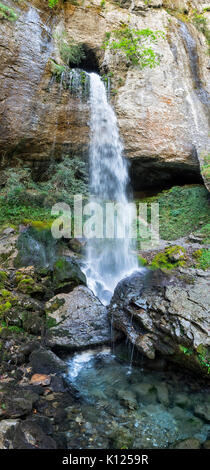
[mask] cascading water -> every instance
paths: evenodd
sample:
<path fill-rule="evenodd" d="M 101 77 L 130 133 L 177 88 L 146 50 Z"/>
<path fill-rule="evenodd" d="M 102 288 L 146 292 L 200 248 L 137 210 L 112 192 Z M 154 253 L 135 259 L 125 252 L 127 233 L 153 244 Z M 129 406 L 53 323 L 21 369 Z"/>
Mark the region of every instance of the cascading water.
<path fill-rule="evenodd" d="M 116 218 L 115 221 L 115 228 L 113 237 L 107 238 L 106 233 L 103 227 L 103 238 L 94 238 L 88 240 L 87 254 L 87 265 L 85 269 L 88 286 L 94 293 L 104 304 L 108 304 L 115 288 L 118 282 L 124 277 L 138 268 L 137 257 L 132 253 L 133 245 L 132 238 L 129 238 L 129 230 L 131 226 L 133 214 L 133 209 L 129 202 L 126 194 L 128 183 L 128 173 L 127 164 L 122 155 L 123 148 L 119 135 L 116 116 L 107 99 L 106 89 L 102 81 L 98 75 L 94 73 L 90 73 L 90 118 L 91 138 L 89 155 L 90 167 L 90 187 L 91 195 L 90 202 L 96 202 L 102 206 L 107 202 L 113 202 L 121 205 L 122 211 L 118 212 L 116 232 Z M 106 230 L 110 228 L 110 221 L 106 217 Z M 119 231 L 121 234 L 119 239 Z"/>

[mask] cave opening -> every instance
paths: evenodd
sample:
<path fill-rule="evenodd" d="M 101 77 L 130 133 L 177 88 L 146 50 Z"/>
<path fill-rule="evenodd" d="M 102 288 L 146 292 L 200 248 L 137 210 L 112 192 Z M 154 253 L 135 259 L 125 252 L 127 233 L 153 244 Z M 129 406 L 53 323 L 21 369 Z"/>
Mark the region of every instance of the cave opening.
<path fill-rule="evenodd" d="M 81 69 L 87 72 L 94 72 L 100 75 L 100 70 L 98 57 L 97 50 L 92 48 L 86 44 L 82 44 L 83 49 L 84 53 L 84 58 L 80 60 L 76 67 L 74 66 L 76 65 L 70 62 L 69 64 L 70 68 L 77 68 Z"/>

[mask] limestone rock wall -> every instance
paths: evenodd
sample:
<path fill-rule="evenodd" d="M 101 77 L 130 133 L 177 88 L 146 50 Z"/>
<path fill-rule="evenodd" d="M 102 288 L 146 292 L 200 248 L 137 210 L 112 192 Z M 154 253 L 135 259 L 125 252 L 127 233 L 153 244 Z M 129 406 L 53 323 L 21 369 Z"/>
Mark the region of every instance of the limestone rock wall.
<path fill-rule="evenodd" d="M 117 113 L 120 131 L 125 147 L 125 156 L 130 159 L 132 180 L 135 188 L 149 187 L 165 185 L 175 182 L 195 182 L 200 180 L 199 158 L 202 166 L 204 156 L 208 153 L 208 80 L 209 68 L 206 39 L 203 33 L 198 31 L 191 21 L 183 22 L 178 15 L 196 8 L 201 12 L 206 5 L 204 1 L 170 0 L 150 0 L 146 2 L 139 0 L 115 2 L 107 1 L 102 8 L 100 0 L 78 2 L 77 6 L 65 1 L 63 6 L 54 11 L 49 9 L 47 0 L 43 1 L 36 0 L 19 4 L 8 0 L 4 3 L 15 9 L 19 15 L 17 21 L 0 20 L 0 44 L 1 50 L 0 85 L 1 89 L 0 110 L 0 150 L 2 166 L 16 165 L 19 160 L 34 167 L 39 176 L 52 158 L 59 158 L 64 154 L 81 155 L 86 159 L 89 140 L 88 114 L 88 103 L 72 95 L 53 79 L 51 71 L 51 58 L 62 65 L 56 37 L 65 30 L 67 36 L 84 45 L 96 58 L 101 73 L 112 72 L 112 102 Z M 114 54 L 101 49 L 106 32 L 120 28 L 123 23 L 138 29 L 145 28 L 158 29 L 165 32 L 167 39 L 158 41 L 156 48 L 161 54 L 161 63 L 155 69 L 130 67 L 126 63 L 121 54 Z M 208 12 L 204 12 L 205 18 L 208 18 Z"/>

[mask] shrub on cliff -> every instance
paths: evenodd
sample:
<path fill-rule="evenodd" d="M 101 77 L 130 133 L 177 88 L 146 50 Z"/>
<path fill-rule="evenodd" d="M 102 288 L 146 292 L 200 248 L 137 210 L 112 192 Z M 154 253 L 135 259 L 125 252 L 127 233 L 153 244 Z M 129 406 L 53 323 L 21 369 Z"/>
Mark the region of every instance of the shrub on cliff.
<path fill-rule="evenodd" d="M 138 30 L 131 28 L 127 26 L 123 26 L 120 30 L 115 30 L 111 33 L 106 33 L 106 38 L 104 42 L 103 48 L 108 48 L 113 51 L 122 51 L 125 55 L 129 62 L 133 65 L 138 65 L 142 68 L 149 66 L 151 69 L 160 63 L 160 54 L 156 52 L 151 46 L 151 44 L 157 44 L 158 38 L 165 38 L 164 32 L 160 31 L 153 31 L 148 28 L 146 29 Z"/>

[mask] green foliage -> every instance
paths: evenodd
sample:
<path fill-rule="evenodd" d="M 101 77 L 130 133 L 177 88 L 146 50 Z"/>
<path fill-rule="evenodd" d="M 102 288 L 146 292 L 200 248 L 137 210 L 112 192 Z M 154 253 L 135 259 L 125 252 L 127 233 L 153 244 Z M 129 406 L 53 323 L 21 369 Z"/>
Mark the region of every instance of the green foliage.
<path fill-rule="evenodd" d="M 206 270 L 210 268 L 210 250 L 208 249 L 200 249 L 193 253 L 193 256 L 196 258 L 197 262 L 196 267 L 200 269 Z"/>
<path fill-rule="evenodd" d="M 181 345 L 179 347 L 182 353 L 183 352 L 185 355 L 190 356 L 193 354 L 193 351 L 190 349 Z"/>
<path fill-rule="evenodd" d="M 203 156 L 203 160 L 204 162 L 202 166 L 201 167 L 202 175 L 208 180 L 210 180 L 210 154 L 207 154 Z"/>
<path fill-rule="evenodd" d="M 72 206 L 73 200 L 73 195 L 77 194 L 88 195 L 88 173 L 86 164 L 78 158 L 69 158 L 65 156 L 62 161 L 58 163 L 54 162 L 50 165 L 47 176 L 48 180 L 44 182 L 34 182 L 31 175 L 31 169 L 22 167 L 24 168 L 9 169 L 4 171 L 5 179 L 5 184 L 0 193 L 0 226 L 4 226 L 5 223 L 11 223 L 14 225 L 24 222 L 39 221 L 39 224 L 45 223 L 45 225 L 50 224 L 53 219 L 51 216 L 51 209 L 52 205 L 58 202 L 65 202 Z"/>
<path fill-rule="evenodd" d="M 56 64 L 56 62 L 55 61 L 51 59 L 51 71 L 54 76 L 56 76 L 57 81 L 60 81 L 61 77 L 61 76 L 66 70 L 67 69 L 66 66 Z"/>
<path fill-rule="evenodd" d="M 207 368 L 207 372 L 209 375 L 210 371 L 210 363 L 209 359 L 208 362 L 206 358 L 204 355 L 200 354 L 198 355 L 198 359 L 202 366 L 206 367 Z"/>
<path fill-rule="evenodd" d="M 169 190 L 164 191 L 153 197 L 142 199 L 136 202 L 148 202 L 148 220 L 150 223 L 150 203 L 154 202 L 159 203 L 160 223 L 160 238 L 167 240 L 174 240 L 187 235 L 193 231 L 196 231 L 201 223 L 205 226 L 209 221 L 209 211 L 208 192 L 204 186 L 200 185 L 188 185 L 184 186 L 175 186 Z"/>
<path fill-rule="evenodd" d="M 204 32 L 205 28 L 206 28 L 207 22 L 206 18 L 202 15 L 204 14 L 198 14 L 195 9 L 194 13 L 193 11 L 193 16 L 192 20 L 196 27 L 202 32 Z"/>
<path fill-rule="evenodd" d="M 160 54 L 157 53 L 152 49 L 151 44 L 157 44 L 159 38 L 164 38 L 165 36 L 162 31 L 153 31 L 147 28 L 147 29 L 138 30 L 125 26 L 118 30 L 113 30 L 111 38 L 111 33 L 106 33 L 105 39 L 104 43 L 103 48 L 108 48 L 113 51 L 122 51 L 125 55 L 128 61 L 133 65 L 138 65 L 142 68 L 149 66 L 151 69 L 160 63 Z"/>
<path fill-rule="evenodd" d="M 17 20 L 18 16 L 13 9 L 8 7 L 0 2 L 0 20 L 7 20 L 12 22 L 16 20 Z"/>
<path fill-rule="evenodd" d="M 55 37 L 58 43 L 59 51 L 60 51 L 60 55 L 64 63 L 69 66 L 71 65 L 75 66 L 79 64 L 84 58 L 85 60 L 85 54 L 84 49 L 82 44 L 77 44 L 73 38 L 72 38 L 68 40 L 66 32 L 65 31 L 60 35 L 56 35 Z"/>
<path fill-rule="evenodd" d="M 210 51 L 210 31 L 208 27 L 208 23 L 206 18 L 203 16 L 203 12 L 202 14 L 198 14 L 197 10 L 194 10 L 193 12 L 192 21 L 196 28 L 205 35 L 207 43 L 209 49 Z M 210 10 L 206 10 L 205 8 L 204 12 Z"/>
<path fill-rule="evenodd" d="M 35 189 L 36 187 L 31 178 L 31 170 L 26 167 L 15 169 L 11 168 L 6 171 L 5 178 L 6 180 L 3 192 L 4 196 L 4 200 L 11 205 L 19 203 L 19 197 L 23 192 L 26 188 L 29 189 Z"/>
<path fill-rule="evenodd" d="M 105 0 L 101 0 L 100 5 L 102 8 L 105 8 L 106 4 L 106 1 Z"/>
<path fill-rule="evenodd" d="M 55 8 L 58 4 L 59 0 L 48 0 L 48 4 L 50 8 Z"/>
<path fill-rule="evenodd" d="M 139 254 L 138 256 L 138 261 L 140 266 L 146 266 L 147 264 L 147 260 L 141 256 Z"/>
<path fill-rule="evenodd" d="M 203 245 L 204 244 L 210 244 L 210 224 L 207 224 L 203 226 L 200 230 L 196 232 L 196 236 L 197 234 L 200 238 L 201 237 Z"/>
<path fill-rule="evenodd" d="M 4 227 L 6 223 L 11 223 L 16 226 L 24 222 L 25 219 L 35 220 L 39 219 L 44 221 L 52 219 L 51 214 L 51 210 L 46 208 L 36 208 L 29 206 L 20 205 L 18 202 L 17 205 L 12 205 L 5 203 L 1 201 L 0 204 L 0 227 Z"/>
<path fill-rule="evenodd" d="M 59 164 L 55 164 L 53 170 L 51 170 L 53 174 L 48 184 L 50 190 L 57 190 L 59 193 L 61 198 L 66 202 L 72 203 L 72 196 L 76 194 L 83 194 L 83 196 L 88 195 L 88 175 L 86 165 L 84 162 L 76 158 L 71 158 L 65 157 Z"/>

